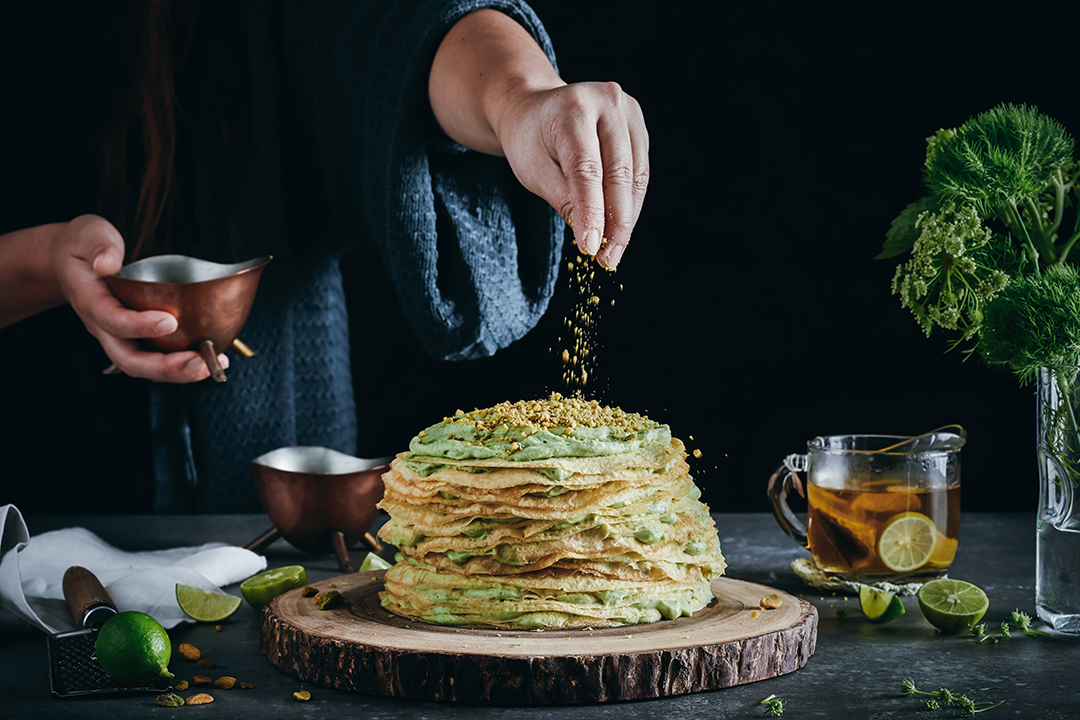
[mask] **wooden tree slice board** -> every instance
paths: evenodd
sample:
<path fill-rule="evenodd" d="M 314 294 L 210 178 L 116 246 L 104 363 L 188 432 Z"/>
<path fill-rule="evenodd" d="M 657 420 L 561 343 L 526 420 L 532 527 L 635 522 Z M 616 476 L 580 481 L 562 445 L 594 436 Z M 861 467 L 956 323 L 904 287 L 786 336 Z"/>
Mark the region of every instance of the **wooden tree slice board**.
<path fill-rule="evenodd" d="M 805 600 L 759 584 L 721 577 L 710 586 L 717 600 L 691 617 L 617 628 L 574 630 L 516 631 L 435 626 L 388 614 L 379 603 L 383 572 L 342 576 L 314 584 L 318 590 L 338 589 L 346 603 L 333 610 L 321 610 L 298 589 L 279 596 L 262 610 L 262 651 L 275 666 L 303 681 L 363 693 L 412 699 L 509 704 L 560 704 L 653 698 L 717 689 L 778 676 L 801 668 L 815 651 L 818 619 L 817 610 Z M 760 599 L 775 592 L 783 599 L 778 610 L 760 609 Z"/>

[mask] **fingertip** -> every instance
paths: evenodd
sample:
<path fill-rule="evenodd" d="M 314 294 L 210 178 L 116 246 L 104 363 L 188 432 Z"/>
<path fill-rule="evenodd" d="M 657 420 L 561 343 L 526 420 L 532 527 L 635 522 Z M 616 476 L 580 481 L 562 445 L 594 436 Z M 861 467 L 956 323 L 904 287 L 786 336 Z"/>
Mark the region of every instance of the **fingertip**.
<path fill-rule="evenodd" d="M 97 276 L 102 277 L 114 275 L 121 269 L 122 263 L 122 256 L 112 246 L 102 248 L 96 255 L 92 261 L 91 266 L 93 271 Z"/>
<path fill-rule="evenodd" d="M 591 256 L 595 256 L 600 249 L 602 241 L 600 232 L 596 228 L 591 228 L 586 232 L 584 237 L 580 246 L 583 252 Z"/>
<path fill-rule="evenodd" d="M 155 336 L 167 335 L 176 331 L 178 327 L 178 322 L 176 318 L 170 314 L 165 313 L 154 322 L 153 329 Z"/>
<path fill-rule="evenodd" d="M 620 262 L 625 250 L 625 243 L 616 244 L 612 243 L 605 244 L 605 252 L 597 255 L 597 259 L 601 266 L 610 271 L 614 271 Z"/>
<path fill-rule="evenodd" d="M 200 381 L 209 377 L 210 373 L 204 360 L 197 355 L 186 363 L 183 370 L 184 379 L 190 382 L 195 382 Z"/>
<path fill-rule="evenodd" d="M 223 369 L 228 369 L 230 364 L 229 357 L 224 353 L 218 354 L 218 361 L 222 368 Z"/>

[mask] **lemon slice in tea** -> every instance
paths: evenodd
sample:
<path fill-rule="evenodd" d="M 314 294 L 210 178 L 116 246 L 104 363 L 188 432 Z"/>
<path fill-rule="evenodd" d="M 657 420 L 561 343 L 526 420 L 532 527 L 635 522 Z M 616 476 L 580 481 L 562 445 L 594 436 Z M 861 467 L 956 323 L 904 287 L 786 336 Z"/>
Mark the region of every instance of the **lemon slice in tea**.
<path fill-rule="evenodd" d="M 878 538 L 877 545 L 878 556 L 887 567 L 894 572 L 909 572 L 924 566 L 932 555 L 935 547 L 938 533 L 934 524 L 926 515 L 916 512 L 904 512 L 896 515 L 889 519 Z"/>
<path fill-rule="evenodd" d="M 392 565 L 381 557 L 369 551 L 365 557 L 359 568 L 359 572 L 375 571 L 389 569 Z"/>
<path fill-rule="evenodd" d="M 240 586 L 241 593 L 246 601 L 257 610 L 261 608 L 279 595 L 289 590 L 307 585 L 306 571 L 302 566 L 294 565 L 268 570 L 244 580 Z"/>
<path fill-rule="evenodd" d="M 236 612 L 242 602 L 241 598 L 233 595 L 204 590 L 200 588 L 182 584 L 176 584 L 175 589 L 176 599 L 184 613 L 195 620 L 205 622 L 216 622 L 226 619 Z"/>
<path fill-rule="evenodd" d="M 900 598 L 893 593 L 863 583 L 860 587 L 859 597 L 861 609 L 865 617 L 872 622 L 886 622 L 897 618 L 905 613 L 905 608 Z"/>
<path fill-rule="evenodd" d="M 923 614 L 930 623 L 944 632 L 955 633 L 966 631 L 975 625 L 985 614 L 989 606 L 988 598 L 983 590 L 969 582 L 946 578 L 929 581 L 918 592 L 918 601 Z"/>

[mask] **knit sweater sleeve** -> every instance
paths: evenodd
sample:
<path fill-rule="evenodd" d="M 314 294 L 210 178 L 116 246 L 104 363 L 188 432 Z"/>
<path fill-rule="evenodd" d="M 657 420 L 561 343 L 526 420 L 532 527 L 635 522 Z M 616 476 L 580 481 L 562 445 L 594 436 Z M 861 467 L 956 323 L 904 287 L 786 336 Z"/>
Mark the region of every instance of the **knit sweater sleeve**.
<path fill-rule="evenodd" d="M 292 21 L 286 14 L 283 32 L 310 38 L 308 76 L 291 79 L 311 91 L 301 98 L 316 125 L 323 184 L 338 225 L 346 236 L 371 237 L 385 263 L 412 329 L 430 354 L 444 360 L 466 359 L 490 355 L 521 337 L 538 322 L 554 291 L 564 226 L 554 209 L 518 184 L 505 160 L 467 150 L 442 135 L 431 113 L 426 84 L 437 47 L 451 26 L 467 13 L 487 6 L 504 12 L 528 30 L 554 63 L 552 44 L 530 7 L 517 0 L 413 0 L 405 2 L 349 2 L 316 3 L 317 14 Z"/>

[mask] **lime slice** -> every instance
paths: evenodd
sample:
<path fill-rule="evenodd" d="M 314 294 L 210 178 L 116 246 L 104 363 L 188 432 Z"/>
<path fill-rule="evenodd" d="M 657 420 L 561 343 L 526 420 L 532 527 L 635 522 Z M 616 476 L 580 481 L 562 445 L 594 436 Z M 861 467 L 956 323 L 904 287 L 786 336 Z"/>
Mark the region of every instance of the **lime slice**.
<path fill-rule="evenodd" d="M 268 570 L 244 580 L 240 586 L 241 593 L 246 601 L 253 607 L 258 610 L 282 593 L 292 589 L 305 586 L 307 582 L 305 569 L 301 566 L 295 565 Z"/>
<path fill-rule="evenodd" d="M 872 622 L 887 622 L 897 618 L 905 613 L 905 608 L 900 598 L 893 593 L 863 584 L 860 588 L 859 596 L 861 609 L 865 617 Z"/>
<path fill-rule="evenodd" d="M 984 591 L 969 582 L 946 578 L 942 578 L 927 583 L 918 591 L 918 599 L 921 610 L 928 621 L 943 632 L 954 633 L 966 631 L 975 625 L 985 614 L 989 606 L 989 601 Z"/>
<path fill-rule="evenodd" d="M 205 622 L 216 622 L 226 619 L 236 612 L 242 602 L 241 598 L 228 594 L 209 591 L 188 585 L 176 584 L 175 589 L 176 599 L 184 613 L 195 620 Z"/>
<path fill-rule="evenodd" d="M 127 684 L 148 683 L 159 677 L 166 678 L 174 677 L 167 667 L 171 654 L 171 643 L 166 631 L 152 616 L 136 611 L 127 611 L 111 616 L 99 629 L 95 642 L 95 656 L 106 673 L 120 683 Z"/>
<path fill-rule="evenodd" d="M 917 512 L 904 512 L 890 518 L 878 537 L 877 546 L 878 556 L 889 569 L 895 572 L 909 572 L 924 566 L 933 554 L 938 532 L 934 524 L 927 516 Z"/>
<path fill-rule="evenodd" d="M 379 556 L 371 552 L 368 552 L 359 568 L 359 572 L 375 571 L 389 569 L 391 564 Z"/>

